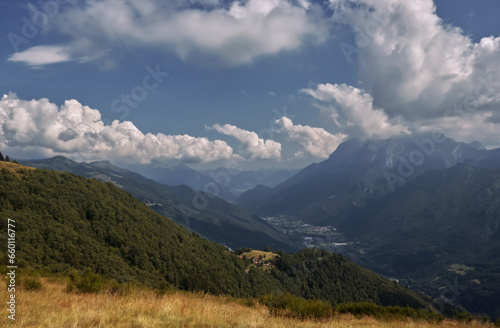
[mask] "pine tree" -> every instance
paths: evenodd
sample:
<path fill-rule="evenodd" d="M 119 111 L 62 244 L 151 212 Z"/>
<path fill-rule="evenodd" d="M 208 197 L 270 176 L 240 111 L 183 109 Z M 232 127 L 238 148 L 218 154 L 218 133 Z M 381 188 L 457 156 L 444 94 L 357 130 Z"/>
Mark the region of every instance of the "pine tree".
<path fill-rule="evenodd" d="M 6 156 L 5 157 L 4 161 L 9 162 L 10 162 L 10 159 L 8 155 Z"/>
<path fill-rule="evenodd" d="M 4 161 L 4 157 L 2 153 L 0 151 L 0 161 Z"/>

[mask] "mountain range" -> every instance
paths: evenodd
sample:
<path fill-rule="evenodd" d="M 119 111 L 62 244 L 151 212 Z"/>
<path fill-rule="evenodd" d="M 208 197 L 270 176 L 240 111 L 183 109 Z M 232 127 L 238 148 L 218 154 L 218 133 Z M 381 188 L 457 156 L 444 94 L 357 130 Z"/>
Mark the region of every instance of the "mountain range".
<path fill-rule="evenodd" d="M 500 149 L 488 150 L 478 143 L 460 143 L 444 136 L 427 134 L 418 136 L 364 141 L 353 139 L 344 142 L 326 161 L 308 166 L 290 179 L 273 188 L 259 186 L 243 194 L 236 202 L 264 217 L 277 217 L 281 220 L 319 226 L 332 226 L 348 241 L 338 250 L 357 262 L 382 274 L 396 278 L 403 283 L 446 301 L 459 303 L 471 312 L 500 316 L 500 262 L 499 258 L 500 214 Z"/>
<path fill-rule="evenodd" d="M 368 140 L 350 139 L 341 144 L 327 160 L 310 165 L 275 187 L 259 185 L 238 197 L 234 205 L 205 192 L 200 192 L 184 185 L 172 187 L 145 178 L 133 172 L 115 167 L 110 162 L 77 163 L 61 157 L 46 160 L 26 162 L 29 166 L 67 171 L 111 182 L 142 200 L 159 213 L 171 217 L 180 224 L 208 238 L 232 247 L 269 245 L 274 248 L 294 250 L 303 247 L 302 239 L 314 239 L 314 235 L 299 235 L 300 239 L 279 232 L 270 225 L 275 220 L 305 227 L 313 227 L 314 231 L 334 229 L 335 235 L 343 238 L 341 244 L 334 238 L 326 237 L 327 243 L 317 244 L 343 254 L 382 275 L 395 278 L 405 285 L 429 294 L 441 304 L 458 304 L 474 313 L 500 317 L 500 264 L 499 260 L 500 176 L 500 149 L 488 150 L 477 142 L 467 143 L 457 142 L 441 134 L 425 134 L 380 140 Z M 187 167 L 177 169 L 189 171 L 187 175 L 179 175 L 177 183 L 187 182 L 186 177 L 198 177 L 201 183 L 209 183 L 205 175 Z M 203 196 L 210 201 L 204 209 L 193 208 L 193 198 Z"/>
<path fill-rule="evenodd" d="M 309 165 L 294 176 L 273 188 L 261 185 L 241 195 L 235 202 L 256 213 L 265 216 L 286 215 L 295 219 L 300 219 L 307 223 L 322 224 L 336 224 L 347 218 L 351 210 L 376 200 L 405 183 L 414 179 L 421 173 L 434 169 L 441 170 L 470 159 L 477 160 L 487 157 L 488 151 L 479 143 L 466 144 L 457 142 L 442 135 L 431 134 L 412 137 L 401 137 L 384 140 L 368 140 L 350 139 L 340 145 L 334 153 L 325 161 Z"/>
<path fill-rule="evenodd" d="M 457 165 L 442 171 L 435 170 L 429 171 L 372 204 L 361 209 L 339 227 L 353 243 L 348 249 L 351 258 L 368 267 L 387 276 L 398 277 L 404 284 L 425 292 L 434 296 L 440 295 L 457 302 L 473 313 L 487 313 L 493 316 L 500 316 L 500 232 L 500 168 L 480 168 L 464 164 Z M 444 294 L 435 294 L 439 291 Z"/>
<path fill-rule="evenodd" d="M 264 169 L 243 171 L 221 167 L 211 170 L 195 170 L 184 164 L 180 164 L 170 168 L 149 166 L 138 166 L 133 168 L 133 170 L 148 178 L 163 184 L 173 186 L 186 185 L 196 190 L 210 192 L 223 199 L 231 202 L 237 199 L 243 193 L 255 187 L 256 185 L 261 184 L 271 187 L 275 186 L 296 174 L 299 170 L 285 169 Z"/>
<path fill-rule="evenodd" d="M 211 194 L 195 190 L 185 185 L 175 186 L 168 186 L 146 178 L 134 172 L 114 166 L 108 161 L 102 161 L 90 163 L 78 163 L 62 156 L 41 160 L 21 161 L 25 165 L 38 168 L 68 172 L 105 182 L 111 182 L 120 188 L 130 193 L 159 213 L 170 218 L 180 225 L 209 239 L 235 249 L 246 246 L 261 249 L 265 246 L 269 246 L 274 249 L 297 250 L 286 237 L 256 215 L 235 204 L 230 203 Z"/>
<path fill-rule="evenodd" d="M 259 297 L 267 294 L 287 292 L 300 297 L 327 301 L 333 305 L 345 302 L 372 302 L 383 305 L 394 305 L 433 309 L 428 298 L 368 270 L 341 256 L 324 251 L 304 250 L 291 255 L 283 251 L 276 251 L 265 267 L 260 267 L 245 257 L 241 258 L 225 247 L 209 241 L 184 229 L 169 219 L 155 212 L 130 194 L 118 188 L 111 182 L 104 183 L 66 172 L 31 169 L 18 164 L 0 162 L 0 215 L 11 219 L 16 224 L 16 262 L 19 268 L 28 272 L 41 272 L 45 274 L 74 275 L 75 270 L 81 274 L 98 274 L 107 279 L 112 279 L 120 283 L 133 283 L 166 290 L 175 289 L 231 295 L 235 297 Z M 7 244 L 7 220 L 1 220 L 0 225 L 0 243 Z M 1 251 L 1 265 L 7 265 L 7 251 L 4 247 Z"/>

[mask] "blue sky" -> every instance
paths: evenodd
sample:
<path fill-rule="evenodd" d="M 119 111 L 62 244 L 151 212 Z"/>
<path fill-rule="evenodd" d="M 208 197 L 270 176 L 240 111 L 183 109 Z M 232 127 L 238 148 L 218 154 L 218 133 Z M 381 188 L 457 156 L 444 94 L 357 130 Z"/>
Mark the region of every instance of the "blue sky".
<path fill-rule="evenodd" d="M 500 125 L 500 25 L 496 15 L 500 10 L 500 1 L 419 0 L 409 3 L 402 0 L 335 0 L 318 2 L 303 0 L 250 0 L 246 1 L 192 0 L 161 1 L 153 0 L 46 0 L 31 2 L 0 1 L 1 36 L 0 95 L 5 94 L 0 104 L 0 148 L 18 158 L 46 157 L 60 154 L 79 160 L 109 159 L 118 164 L 145 164 L 172 165 L 183 161 L 203 168 L 233 162 L 246 168 L 269 167 L 300 167 L 326 158 L 345 138 L 385 138 L 440 130 L 460 141 L 479 140 L 489 148 L 500 146 L 497 132 Z"/>

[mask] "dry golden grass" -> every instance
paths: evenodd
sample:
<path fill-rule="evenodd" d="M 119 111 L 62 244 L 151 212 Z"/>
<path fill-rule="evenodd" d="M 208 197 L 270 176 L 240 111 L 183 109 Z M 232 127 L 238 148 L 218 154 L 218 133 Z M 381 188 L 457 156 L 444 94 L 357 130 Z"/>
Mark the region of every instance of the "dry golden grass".
<path fill-rule="evenodd" d="M 18 178 L 22 178 L 22 174 L 18 172 L 18 171 L 22 169 L 29 170 L 35 170 L 35 168 L 24 166 L 20 164 L 11 163 L 11 162 L 0 161 L 0 169 L 1 171 L 4 167 L 5 168 L 11 172 L 12 174 Z"/>
<path fill-rule="evenodd" d="M 257 250 L 253 250 L 249 252 L 242 253 L 241 256 L 245 256 L 248 258 L 253 258 L 258 259 L 261 255 L 264 260 L 272 259 L 278 256 L 277 254 L 270 252 L 261 251 Z"/>
<path fill-rule="evenodd" d="M 329 321 L 319 322 L 278 317 L 272 317 L 264 306 L 249 307 L 242 305 L 227 298 L 201 294 L 178 292 L 160 296 L 149 290 L 136 290 L 123 295 L 99 294 L 82 294 L 66 293 L 64 284 L 43 279 L 43 287 L 41 291 L 28 291 L 20 289 L 16 291 L 17 309 L 15 327 L 132 327 L 201 327 L 206 328 L 237 327 L 288 328 L 301 327 L 305 328 L 328 327 L 334 328 L 363 327 L 380 327 L 397 328 L 404 327 L 425 328 L 464 327 L 480 328 L 493 326 L 476 322 L 464 323 L 449 321 L 438 323 L 403 321 L 382 322 L 371 318 L 355 318 L 349 315 L 338 316 Z M 7 311 L 3 310 L 0 326 L 7 327 L 11 321 L 7 317 Z M 7 299 L 6 285 L 2 280 L 2 301 Z"/>

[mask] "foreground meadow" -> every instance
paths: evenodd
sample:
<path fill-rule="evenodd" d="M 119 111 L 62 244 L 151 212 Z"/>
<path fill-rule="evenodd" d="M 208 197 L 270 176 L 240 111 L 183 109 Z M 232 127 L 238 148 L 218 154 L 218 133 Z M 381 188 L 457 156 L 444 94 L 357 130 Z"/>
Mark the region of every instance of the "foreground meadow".
<path fill-rule="evenodd" d="M 178 292 L 160 295 L 151 290 L 134 289 L 122 294 L 79 294 L 65 292 L 66 285 L 57 281 L 42 279 L 42 290 L 30 291 L 22 289 L 16 290 L 17 307 L 15 327 L 184 327 L 243 327 L 282 328 L 301 327 L 305 328 L 328 327 L 389 327 L 393 328 L 406 327 L 427 328 L 450 327 L 459 328 L 464 327 L 493 327 L 493 325 L 476 322 L 465 323 L 447 320 L 439 323 L 404 321 L 379 321 L 370 317 L 359 318 L 349 315 L 340 315 L 326 321 L 303 320 L 273 316 L 266 307 L 260 305 L 246 306 L 239 301 L 225 297 L 194 293 Z M 2 327 L 9 325 L 14 326 L 4 310 L 0 323 Z M 7 300 L 6 284 L 2 279 L 2 299 Z"/>

